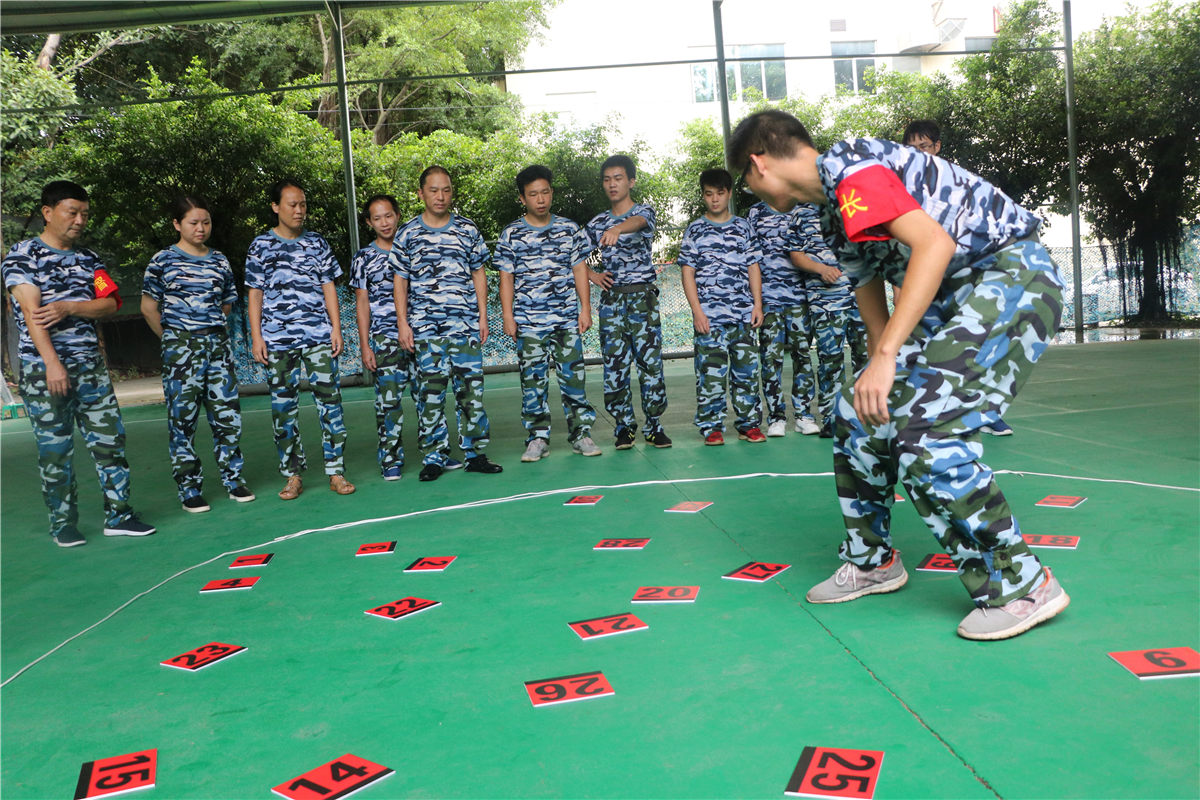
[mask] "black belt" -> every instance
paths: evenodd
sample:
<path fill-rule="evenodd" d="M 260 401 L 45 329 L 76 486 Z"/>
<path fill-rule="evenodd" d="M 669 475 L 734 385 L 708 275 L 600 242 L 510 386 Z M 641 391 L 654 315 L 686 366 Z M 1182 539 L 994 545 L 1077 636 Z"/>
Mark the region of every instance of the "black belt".
<path fill-rule="evenodd" d="M 166 330 L 178 335 L 213 335 L 226 333 L 226 328 L 223 326 L 210 326 L 197 329 L 189 329 L 170 327 L 163 328 Z"/>
<path fill-rule="evenodd" d="M 636 283 L 610 287 L 607 291 L 618 294 L 630 294 L 649 291 L 655 288 L 655 284 L 651 283 Z"/>

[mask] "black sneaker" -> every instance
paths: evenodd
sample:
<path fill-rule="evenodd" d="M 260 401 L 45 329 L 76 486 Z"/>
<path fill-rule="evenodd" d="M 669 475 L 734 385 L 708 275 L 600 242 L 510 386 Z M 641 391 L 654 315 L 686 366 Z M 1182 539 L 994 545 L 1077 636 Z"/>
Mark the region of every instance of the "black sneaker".
<path fill-rule="evenodd" d="M 85 538 L 73 527 L 66 527 L 52 537 L 58 546 L 66 548 L 71 547 L 81 546 L 87 543 Z"/>
<path fill-rule="evenodd" d="M 485 474 L 496 474 L 502 472 L 502 467 L 490 461 L 486 455 L 481 454 L 466 460 L 465 469 L 468 472 L 473 472 Z"/>
<path fill-rule="evenodd" d="M 250 502 L 256 499 L 254 494 L 246 485 L 239 485 L 229 492 L 229 498 L 241 503 Z"/>
<path fill-rule="evenodd" d="M 654 433 L 648 434 L 645 438 L 646 442 L 656 448 L 668 448 L 672 447 L 673 442 L 665 432 L 661 430 Z"/>
<path fill-rule="evenodd" d="M 182 506 L 185 511 L 192 513 L 200 513 L 210 511 L 210 506 L 201 495 L 194 495 L 182 501 Z"/>
<path fill-rule="evenodd" d="M 440 464 L 434 463 L 430 463 L 423 466 L 419 474 L 419 481 L 426 482 L 437 480 L 442 474 L 444 470 Z"/>
<path fill-rule="evenodd" d="M 140 521 L 137 516 L 131 516 L 130 518 L 111 527 L 105 527 L 103 531 L 105 536 L 131 536 L 138 537 L 152 535 L 157 529 Z"/>
<path fill-rule="evenodd" d="M 622 428 L 617 434 L 615 440 L 615 450 L 625 450 L 632 449 L 635 440 L 633 431 L 627 428 Z"/>
<path fill-rule="evenodd" d="M 831 423 L 827 423 L 823 425 L 819 434 L 819 438 L 831 439 L 834 438 L 834 435 Z"/>

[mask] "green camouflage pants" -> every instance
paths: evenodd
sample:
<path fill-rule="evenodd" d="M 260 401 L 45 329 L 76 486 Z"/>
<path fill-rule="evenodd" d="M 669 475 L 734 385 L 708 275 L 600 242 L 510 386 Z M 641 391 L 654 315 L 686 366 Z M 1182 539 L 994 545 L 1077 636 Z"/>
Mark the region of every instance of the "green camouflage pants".
<path fill-rule="evenodd" d="M 756 345 L 754 331 L 748 323 L 736 324 L 711 324 L 708 334 L 694 333 L 697 408 L 694 423 L 706 435 L 713 431 L 725 432 L 726 392 L 731 396 L 738 432 L 761 426 L 762 409 L 759 397 L 759 357 Z"/>
<path fill-rule="evenodd" d="M 549 439 L 551 424 L 549 405 L 549 371 L 552 363 L 556 371 L 564 415 L 567 421 L 569 442 L 588 436 L 597 415 L 585 396 L 585 368 L 581 335 L 576 330 L 566 328 L 541 333 L 524 333 L 518 335 L 517 344 L 522 392 L 522 421 L 527 433 L 527 443 L 534 438 Z"/>
<path fill-rule="evenodd" d="M 87 363 L 65 363 L 71 387 L 65 396 L 51 396 L 47 387 L 45 367 L 41 361 L 22 360 L 20 367 L 20 390 L 30 418 L 38 450 L 43 498 L 49 512 L 51 536 L 78 525 L 77 486 L 73 464 L 73 435 L 77 425 L 94 460 L 104 500 L 106 528 L 118 525 L 134 516 L 129 503 L 130 473 L 125 454 L 125 432 L 117 402 L 105 364 L 98 355 Z"/>
<path fill-rule="evenodd" d="M 344 470 L 343 453 L 347 435 L 344 423 L 337 372 L 337 359 L 333 357 L 330 345 L 322 344 L 268 353 L 268 363 L 273 431 L 279 462 L 280 473 L 285 476 L 300 475 L 307 466 L 298 423 L 300 385 L 302 377 L 307 379 L 318 409 L 322 433 L 324 465 L 326 475 L 342 474 Z"/>
<path fill-rule="evenodd" d="M 610 290 L 602 291 L 599 306 L 599 335 L 603 364 L 604 407 L 614 421 L 616 434 L 626 429 L 636 433 L 637 427 L 633 406 L 631 372 L 636 363 L 641 395 L 641 405 L 645 418 L 644 434 L 648 436 L 662 431 L 661 417 L 668 406 L 661 351 L 662 337 L 659 309 L 659 293 L 657 287 L 650 287 L 645 290 L 627 293 Z"/>
<path fill-rule="evenodd" d="M 790 357 L 793 370 L 793 380 L 791 390 L 791 402 L 796 419 L 809 415 L 814 392 L 809 356 L 810 334 L 808 324 L 807 303 L 789 308 L 765 313 L 763 322 L 758 331 L 762 390 L 766 403 L 766 416 L 768 423 L 785 420 L 787 401 L 784 391 L 783 382 L 785 361 Z"/>
<path fill-rule="evenodd" d="M 372 349 L 376 359 L 376 369 L 374 373 L 375 393 L 375 410 L 378 440 L 377 458 L 381 471 L 402 466 L 404 462 L 402 431 L 404 418 L 402 404 L 402 398 L 405 388 L 409 385 L 413 366 L 411 354 L 401 348 L 397 338 L 381 334 L 374 334 L 371 339 Z"/>
<path fill-rule="evenodd" d="M 444 409 L 447 389 L 453 387 L 460 447 L 467 460 L 483 453 L 489 441 L 489 421 L 483 405 L 483 370 L 481 345 L 476 339 L 458 338 L 432 338 L 417 341 L 415 349 L 418 389 L 419 439 L 424 464 L 444 464 L 449 452 L 449 430 Z"/>

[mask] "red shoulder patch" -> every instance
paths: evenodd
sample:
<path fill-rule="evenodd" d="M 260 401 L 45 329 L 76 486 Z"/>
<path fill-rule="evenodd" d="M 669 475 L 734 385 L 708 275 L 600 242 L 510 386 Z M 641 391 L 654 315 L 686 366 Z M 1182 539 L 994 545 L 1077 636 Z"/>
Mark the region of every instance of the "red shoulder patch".
<path fill-rule="evenodd" d="M 836 188 L 838 207 L 848 239 L 853 242 L 880 241 L 890 238 L 880 226 L 920 206 L 904 187 L 899 178 L 892 170 L 881 164 L 870 166 L 858 171 L 841 181 Z"/>

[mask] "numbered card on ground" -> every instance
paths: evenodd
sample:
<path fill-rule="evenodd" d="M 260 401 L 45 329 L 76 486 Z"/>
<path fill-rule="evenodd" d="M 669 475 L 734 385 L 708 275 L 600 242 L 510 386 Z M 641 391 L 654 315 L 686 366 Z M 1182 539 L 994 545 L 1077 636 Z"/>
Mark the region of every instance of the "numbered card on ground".
<path fill-rule="evenodd" d="M 389 554 L 395 551 L 396 545 L 396 541 L 369 543 L 360 546 L 355 554 L 356 557 Z"/>
<path fill-rule="evenodd" d="M 369 785 L 392 774 L 392 769 L 350 754 L 345 754 L 340 758 L 315 768 L 294 779 L 272 788 L 272 792 L 290 800 L 334 800 L 347 797 Z"/>
<path fill-rule="evenodd" d="M 458 556 L 447 556 L 445 557 L 423 557 L 416 560 L 404 568 L 404 572 L 440 572 L 445 570 Z"/>
<path fill-rule="evenodd" d="M 648 629 L 647 624 L 631 613 L 625 613 L 568 623 L 569 627 L 583 640 L 587 640 Z"/>
<path fill-rule="evenodd" d="M 1051 535 L 1037 534 L 1023 534 L 1021 538 L 1031 547 L 1069 549 L 1077 549 L 1080 538 L 1079 536 Z"/>
<path fill-rule="evenodd" d="M 237 557 L 234 561 L 229 564 L 229 568 L 243 568 L 268 565 L 274 555 L 270 553 L 262 553 L 264 554 L 245 555 Z"/>
<path fill-rule="evenodd" d="M 696 513 L 712 505 L 713 501 L 685 501 L 665 510 L 668 512 L 681 513 Z"/>
<path fill-rule="evenodd" d="M 905 497 L 899 493 L 894 493 L 894 502 L 900 503 L 907 502 Z"/>
<path fill-rule="evenodd" d="M 1189 647 L 1175 647 L 1162 649 L 1135 651 L 1112 652 L 1107 654 L 1140 679 L 1157 679 L 1200 675 L 1200 653 Z"/>
<path fill-rule="evenodd" d="M 630 602 L 637 603 L 691 603 L 696 602 L 700 586 L 645 586 L 638 589 Z"/>
<path fill-rule="evenodd" d="M 722 576 L 725 579 L 755 582 L 763 582 L 769 580 L 789 568 L 790 564 L 775 564 L 764 562 L 750 562 Z"/>
<path fill-rule="evenodd" d="M 564 502 L 564 506 L 589 506 L 596 505 L 603 497 L 603 495 L 577 495 Z"/>
<path fill-rule="evenodd" d="M 869 800 L 873 797 L 884 755 L 883 751 L 869 751 L 811 746 L 805 747 L 785 791 L 787 795 L 802 797 L 826 798 L 830 797 Z"/>
<path fill-rule="evenodd" d="M 600 671 L 524 682 L 525 687 L 532 705 L 538 707 L 583 700 L 587 700 L 614 694 L 616 692 Z"/>
<path fill-rule="evenodd" d="M 162 665 L 187 671 L 197 671 L 227 658 L 245 651 L 245 646 L 226 644 L 218 642 L 212 642 L 172 658 L 160 662 Z"/>
<path fill-rule="evenodd" d="M 642 550 L 649 542 L 650 538 L 619 538 L 615 539 L 604 539 L 597 543 L 593 548 L 595 550 Z"/>
<path fill-rule="evenodd" d="M 373 615 L 387 619 L 394 620 L 413 615 L 440 605 L 439 601 L 410 597 L 406 597 L 365 611 L 366 615 Z"/>
<path fill-rule="evenodd" d="M 85 798 L 108 797 L 155 786 L 157 762 L 157 749 L 152 749 L 134 753 L 101 759 L 82 764 L 73 800 L 85 800 Z"/>
<path fill-rule="evenodd" d="M 1082 504 L 1087 498 L 1079 496 L 1050 495 L 1035 503 L 1035 506 L 1041 507 L 1064 508 L 1075 508 Z"/>
<path fill-rule="evenodd" d="M 226 579 L 214 580 L 207 583 L 200 589 L 200 593 L 213 593 L 227 591 L 245 590 L 253 587 L 259 581 L 260 576 Z"/>
<path fill-rule="evenodd" d="M 918 571 L 941 572 L 957 572 L 955 564 L 949 555 L 944 553 L 928 554 L 915 568 Z"/>

